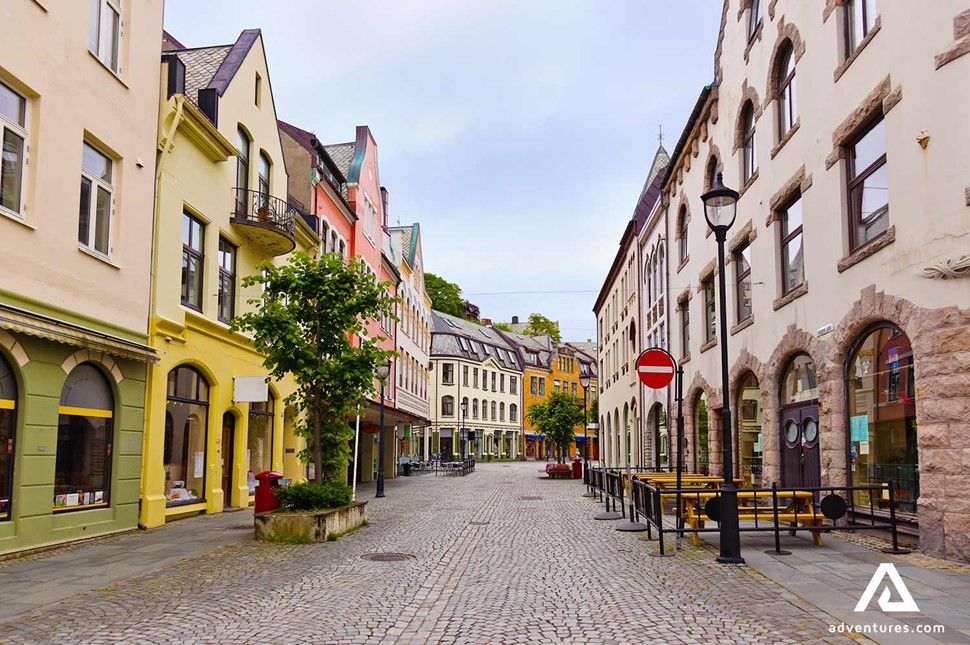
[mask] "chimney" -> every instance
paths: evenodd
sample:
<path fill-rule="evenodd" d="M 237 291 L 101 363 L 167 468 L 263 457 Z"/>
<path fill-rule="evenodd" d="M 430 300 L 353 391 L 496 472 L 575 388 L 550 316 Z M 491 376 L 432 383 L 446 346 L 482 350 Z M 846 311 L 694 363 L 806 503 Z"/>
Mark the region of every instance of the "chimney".
<path fill-rule="evenodd" d="M 202 111 L 214 126 L 218 127 L 218 105 L 219 97 L 217 89 L 213 88 L 207 88 L 198 90 L 198 104 L 200 111 Z"/>
<path fill-rule="evenodd" d="M 385 232 L 388 230 L 388 192 L 384 186 L 380 188 L 383 213 L 383 228 Z"/>
<path fill-rule="evenodd" d="M 482 320 L 481 318 L 481 323 L 483 326 L 490 327 L 492 326 L 492 322 L 490 319 L 484 318 Z"/>
<path fill-rule="evenodd" d="M 519 320 L 518 316 L 512 316 L 511 322 L 513 323 L 511 324 L 519 324 Z"/>
<path fill-rule="evenodd" d="M 177 55 L 171 54 L 162 56 L 163 62 L 167 63 L 167 98 L 171 98 L 174 94 L 184 94 L 185 90 L 185 65 Z"/>

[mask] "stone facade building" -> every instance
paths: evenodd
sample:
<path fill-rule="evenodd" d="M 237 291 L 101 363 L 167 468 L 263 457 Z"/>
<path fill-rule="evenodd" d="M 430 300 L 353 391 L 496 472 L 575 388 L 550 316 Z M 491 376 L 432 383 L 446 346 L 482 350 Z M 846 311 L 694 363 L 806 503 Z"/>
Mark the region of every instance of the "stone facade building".
<path fill-rule="evenodd" d="M 965 172 L 969 134 L 958 106 L 966 103 L 970 62 L 970 12 L 963 1 L 915 3 L 842 0 L 815 3 L 786 0 L 726 0 L 716 49 L 714 82 L 703 90 L 674 152 L 662 190 L 671 237 L 670 284 L 684 285 L 669 294 L 671 348 L 686 369 L 685 406 L 688 468 L 721 472 L 720 417 L 725 397 L 732 405 L 734 462 L 746 486 L 893 485 L 897 513 L 928 553 L 970 560 L 970 516 L 964 467 L 970 458 L 970 245 L 970 180 Z M 741 193 L 735 223 L 727 235 L 728 330 L 717 329 L 716 245 L 707 228 L 700 197 L 718 174 Z M 890 509 L 885 495 L 851 494 L 855 514 L 885 516 Z M 730 392 L 721 392 L 718 342 L 729 341 Z M 616 334 L 616 324 L 606 319 L 603 331 Z"/>

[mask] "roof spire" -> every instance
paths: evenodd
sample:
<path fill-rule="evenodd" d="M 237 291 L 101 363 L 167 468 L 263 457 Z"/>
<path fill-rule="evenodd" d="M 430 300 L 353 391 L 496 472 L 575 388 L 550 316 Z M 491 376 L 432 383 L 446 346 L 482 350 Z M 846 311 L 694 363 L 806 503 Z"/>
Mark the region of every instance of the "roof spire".
<path fill-rule="evenodd" d="M 658 141 L 660 146 L 662 146 L 663 140 L 662 124 L 658 126 Z"/>

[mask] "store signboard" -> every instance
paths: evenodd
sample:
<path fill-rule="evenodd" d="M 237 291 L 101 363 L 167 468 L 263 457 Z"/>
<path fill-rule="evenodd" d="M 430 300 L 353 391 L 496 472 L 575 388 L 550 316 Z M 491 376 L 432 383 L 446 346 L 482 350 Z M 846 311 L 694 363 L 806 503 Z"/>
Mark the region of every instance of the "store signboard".
<path fill-rule="evenodd" d="M 234 378 L 234 388 L 233 399 L 235 403 L 252 402 L 266 402 L 268 399 L 268 384 L 264 376 L 238 376 Z"/>

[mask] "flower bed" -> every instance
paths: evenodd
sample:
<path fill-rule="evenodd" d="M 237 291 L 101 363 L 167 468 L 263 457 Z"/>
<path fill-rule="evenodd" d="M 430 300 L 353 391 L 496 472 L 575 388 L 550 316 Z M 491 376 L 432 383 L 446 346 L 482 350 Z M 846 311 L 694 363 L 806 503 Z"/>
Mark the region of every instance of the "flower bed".
<path fill-rule="evenodd" d="M 281 510 L 255 514 L 255 533 L 258 540 L 278 542 L 305 543 L 327 541 L 328 535 L 340 535 L 359 528 L 366 520 L 365 510 L 367 501 L 359 501 L 340 507 L 319 511 L 297 511 Z"/>
<path fill-rule="evenodd" d="M 566 464 L 548 464 L 545 470 L 549 478 L 554 479 L 572 479 L 572 469 L 570 465 Z"/>

